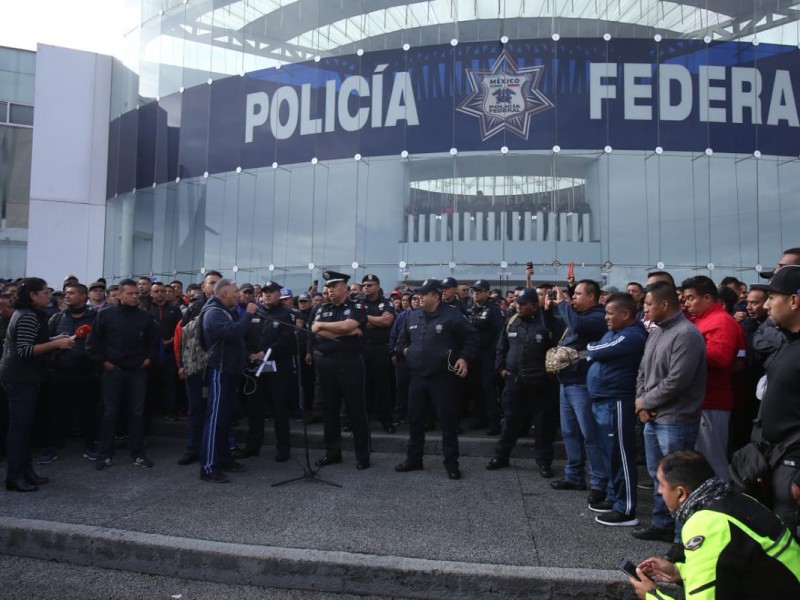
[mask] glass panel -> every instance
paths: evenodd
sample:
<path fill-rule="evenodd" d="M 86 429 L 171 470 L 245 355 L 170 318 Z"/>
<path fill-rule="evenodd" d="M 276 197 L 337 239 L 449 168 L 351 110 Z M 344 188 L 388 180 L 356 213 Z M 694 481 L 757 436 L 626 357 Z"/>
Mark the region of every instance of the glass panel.
<path fill-rule="evenodd" d="M 9 122 L 14 124 L 34 126 L 34 110 L 33 106 L 28 106 L 16 104 L 11 104 L 9 112 Z"/>

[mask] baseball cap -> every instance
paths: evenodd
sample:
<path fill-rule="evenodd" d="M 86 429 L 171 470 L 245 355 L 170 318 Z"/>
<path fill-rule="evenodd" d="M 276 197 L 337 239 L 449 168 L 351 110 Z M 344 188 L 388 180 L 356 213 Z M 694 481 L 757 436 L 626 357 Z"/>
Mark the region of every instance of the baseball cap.
<path fill-rule="evenodd" d="M 613 285 L 606 285 L 601 288 L 601 292 L 606 293 L 611 293 L 615 294 L 619 293 L 620 289 Z"/>
<path fill-rule="evenodd" d="M 311 299 L 310 295 L 307 293 L 303 293 L 299 295 L 298 300 L 299 301 L 310 301 Z"/>
<path fill-rule="evenodd" d="M 453 277 L 446 277 L 446 278 L 442 280 L 442 288 L 455 288 L 459 286 L 458 281 Z"/>
<path fill-rule="evenodd" d="M 415 292 L 423 294 L 434 291 L 441 292 L 442 288 L 442 282 L 437 279 L 426 279 L 420 286 L 415 289 Z"/>
<path fill-rule="evenodd" d="M 516 295 L 515 300 L 518 304 L 523 303 L 534 303 L 538 304 L 539 299 L 537 294 L 535 290 L 531 288 L 525 288 Z"/>
<path fill-rule="evenodd" d="M 245 291 L 254 292 L 254 287 L 252 284 L 248 283 L 244 283 L 239 287 L 239 291 L 241 292 Z"/>
<path fill-rule="evenodd" d="M 98 281 L 96 281 L 89 286 L 88 289 L 91 290 L 95 289 L 100 288 L 104 290 L 106 289 L 106 287 L 105 283 Z"/>
<path fill-rule="evenodd" d="M 474 289 L 485 291 L 487 291 L 490 289 L 490 285 L 488 281 L 487 280 L 479 279 L 471 286 L 473 290 Z"/>
<path fill-rule="evenodd" d="M 362 280 L 362 284 L 365 283 L 375 283 L 379 285 L 380 281 L 377 275 L 372 274 L 368 274 L 364 276 Z"/>
<path fill-rule="evenodd" d="M 282 288 L 280 291 L 281 295 L 281 299 L 289 298 L 293 297 L 293 294 L 291 289 L 287 288 Z"/>
<path fill-rule="evenodd" d="M 273 292 L 282 290 L 282 286 L 276 282 L 272 281 L 267 281 L 262 287 L 262 291 L 266 291 Z"/>
<path fill-rule="evenodd" d="M 771 278 L 768 288 L 769 292 L 789 295 L 796 294 L 800 295 L 800 265 L 785 265 Z"/>

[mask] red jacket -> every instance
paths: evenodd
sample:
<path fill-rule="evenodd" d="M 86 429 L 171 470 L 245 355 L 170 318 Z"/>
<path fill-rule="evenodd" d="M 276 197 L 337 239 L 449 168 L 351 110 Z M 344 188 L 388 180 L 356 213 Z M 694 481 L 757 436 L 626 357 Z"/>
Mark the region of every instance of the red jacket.
<path fill-rule="evenodd" d="M 717 302 L 695 320 L 695 324 L 703 335 L 706 345 L 707 378 L 705 398 L 700 408 L 731 410 L 735 404 L 734 396 L 733 375 L 741 366 L 746 350 L 746 338 L 744 332 L 731 315 L 726 312 L 722 302 Z"/>

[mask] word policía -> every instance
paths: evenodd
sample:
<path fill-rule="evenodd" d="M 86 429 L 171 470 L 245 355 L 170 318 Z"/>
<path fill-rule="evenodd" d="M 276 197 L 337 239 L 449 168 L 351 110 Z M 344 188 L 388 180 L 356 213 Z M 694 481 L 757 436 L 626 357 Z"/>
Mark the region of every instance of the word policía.
<path fill-rule="evenodd" d="M 323 115 L 312 115 L 312 105 L 315 104 L 310 82 L 300 85 L 299 96 L 297 87 L 289 85 L 278 87 L 271 96 L 266 92 L 257 92 L 246 95 L 245 143 L 252 143 L 257 129 L 266 127 L 275 139 L 289 139 L 299 131 L 299 136 L 333 132 L 339 128 L 347 132 L 359 131 L 369 123 L 371 128 L 391 127 L 404 120 L 410 126 L 418 125 L 419 121 L 412 83 L 408 72 L 395 72 L 393 80 L 389 100 L 384 112 L 384 72 L 389 64 L 381 64 L 376 67 L 370 79 L 357 75 L 346 77 L 339 85 L 339 80 L 326 80 L 325 85 Z M 370 98 L 369 106 L 362 105 L 362 98 Z"/>

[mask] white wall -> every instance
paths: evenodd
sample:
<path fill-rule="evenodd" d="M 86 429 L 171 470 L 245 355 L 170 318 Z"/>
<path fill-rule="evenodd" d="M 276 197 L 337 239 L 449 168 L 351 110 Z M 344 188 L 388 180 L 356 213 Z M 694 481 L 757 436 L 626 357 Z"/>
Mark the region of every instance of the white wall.
<path fill-rule="evenodd" d="M 103 263 L 110 98 L 112 58 L 101 55 L 39 44 L 36 64 L 35 115 L 32 158 L 31 193 L 26 275 L 44 277 L 52 287 L 60 287 L 65 275 L 73 273 L 83 282 L 90 283 L 103 274 Z"/>

